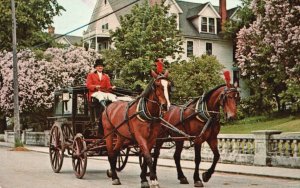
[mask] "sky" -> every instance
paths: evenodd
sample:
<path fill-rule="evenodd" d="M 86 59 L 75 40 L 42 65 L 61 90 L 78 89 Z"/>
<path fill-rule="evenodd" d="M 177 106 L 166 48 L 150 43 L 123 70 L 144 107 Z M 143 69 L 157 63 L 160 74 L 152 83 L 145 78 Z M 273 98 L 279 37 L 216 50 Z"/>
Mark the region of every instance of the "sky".
<path fill-rule="evenodd" d="M 60 34 L 64 34 L 71 31 L 76 29 L 90 22 L 90 18 L 97 0 L 57 0 L 60 5 L 64 7 L 67 11 L 63 11 L 61 16 L 58 16 L 54 17 L 54 22 L 53 26 L 55 27 L 55 33 Z M 240 0 L 227 0 L 227 9 L 229 9 L 237 6 L 241 4 Z M 214 5 L 218 6 L 219 4 L 219 0 L 183 0 L 181 1 L 195 2 L 204 3 L 209 1 Z M 87 27 L 81 29 L 71 33 L 68 35 L 82 36 L 83 32 Z"/>

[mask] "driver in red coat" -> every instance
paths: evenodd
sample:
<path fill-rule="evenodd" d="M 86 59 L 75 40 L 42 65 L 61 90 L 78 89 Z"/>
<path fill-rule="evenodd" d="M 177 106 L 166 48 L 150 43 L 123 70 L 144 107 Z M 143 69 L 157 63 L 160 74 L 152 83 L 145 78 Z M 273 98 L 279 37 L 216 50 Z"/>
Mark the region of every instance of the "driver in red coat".
<path fill-rule="evenodd" d="M 107 74 L 103 73 L 104 66 L 103 61 L 102 59 L 97 59 L 95 62 L 94 68 L 97 70 L 93 72 L 88 74 L 86 82 L 86 85 L 89 90 L 89 101 L 91 101 L 91 95 L 95 92 L 99 91 L 108 93 L 112 91 L 112 85 L 111 85 L 109 76 Z"/>

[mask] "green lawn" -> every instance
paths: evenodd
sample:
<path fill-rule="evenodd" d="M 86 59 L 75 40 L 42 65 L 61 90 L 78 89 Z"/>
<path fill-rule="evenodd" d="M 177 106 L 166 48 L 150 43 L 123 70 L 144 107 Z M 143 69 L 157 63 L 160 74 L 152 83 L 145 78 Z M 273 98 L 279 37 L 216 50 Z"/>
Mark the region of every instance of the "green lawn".
<path fill-rule="evenodd" d="M 259 116 L 261 117 L 254 117 L 248 118 L 234 122 L 235 123 L 226 124 L 221 127 L 221 133 L 224 134 L 249 134 L 253 131 L 262 130 L 279 130 L 285 132 L 300 132 L 300 118 L 298 115 L 297 117 L 293 116 L 276 118 L 277 117 L 270 118 L 263 116 Z"/>

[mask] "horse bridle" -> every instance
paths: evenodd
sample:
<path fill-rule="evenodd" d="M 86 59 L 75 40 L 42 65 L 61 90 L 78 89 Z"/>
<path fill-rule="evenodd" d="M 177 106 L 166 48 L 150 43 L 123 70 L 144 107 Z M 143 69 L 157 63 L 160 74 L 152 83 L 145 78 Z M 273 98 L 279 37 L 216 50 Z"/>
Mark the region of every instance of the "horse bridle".
<path fill-rule="evenodd" d="M 168 93 L 170 97 L 170 93 L 172 89 L 172 81 L 171 81 L 166 77 L 164 75 L 160 74 L 157 78 L 155 78 L 151 87 L 152 90 L 154 90 L 154 95 L 155 99 L 153 100 L 148 99 L 150 98 L 144 98 L 148 101 L 152 103 L 154 103 L 158 105 L 160 110 L 160 117 L 162 117 L 163 116 L 162 111 L 162 104 L 161 104 L 158 102 L 156 102 L 160 100 L 159 99 L 155 91 L 156 91 L 156 87 L 155 82 L 156 81 L 160 79 L 164 79 L 171 83 L 171 87 L 169 91 L 168 89 Z"/>
<path fill-rule="evenodd" d="M 219 98 L 220 103 L 223 108 L 224 108 L 224 106 L 226 101 L 230 96 L 228 95 L 232 92 L 236 92 L 236 96 L 235 96 L 237 104 L 239 101 L 239 97 L 240 93 L 238 89 L 239 88 L 234 87 L 228 88 L 229 87 L 225 87 Z"/>

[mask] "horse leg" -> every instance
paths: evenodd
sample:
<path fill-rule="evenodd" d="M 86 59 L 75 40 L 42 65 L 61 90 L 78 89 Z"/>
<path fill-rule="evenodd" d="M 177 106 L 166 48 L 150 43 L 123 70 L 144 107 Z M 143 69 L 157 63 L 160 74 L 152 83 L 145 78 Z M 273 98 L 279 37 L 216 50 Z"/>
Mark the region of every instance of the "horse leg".
<path fill-rule="evenodd" d="M 139 144 L 142 153 L 144 158 L 144 163 L 146 163 L 150 171 L 151 188 L 158 188 L 159 186 L 157 179 L 156 173 L 153 170 L 153 163 L 152 159 L 151 154 L 150 152 L 155 142 L 155 139 L 149 139 L 147 144 L 147 140 L 141 137 L 137 137 L 136 139 Z M 143 167 L 145 166 L 143 165 L 142 171 L 140 176 L 141 178 L 142 187 L 146 185 L 143 184 L 146 184 L 145 178 L 147 173 L 147 168 Z"/>
<path fill-rule="evenodd" d="M 106 145 L 108 153 L 108 158 L 110 165 L 111 169 L 112 185 L 120 185 L 121 183 L 117 175 L 116 168 L 117 158 L 117 154 L 114 150 L 113 145 L 113 136 L 111 135 L 106 138 Z"/>
<path fill-rule="evenodd" d="M 147 175 L 147 164 L 145 160 L 145 158 L 146 157 L 142 156 L 144 159 L 142 164 L 141 169 L 142 170 L 140 175 L 141 181 L 141 188 L 150 188 L 150 186 L 146 177 Z"/>
<path fill-rule="evenodd" d="M 201 160 L 201 144 L 203 143 L 195 143 L 194 147 L 195 157 L 195 169 L 193 178 L 194 180 L 194 187 L 203 187 L 203 184 L 199 176 L 199 167 Z"/>
<path fill-rule="evenodd" d="M 154 148 L 153 159 L 153 170 L 155 173 L 155 174 L 158 172 L 156 171 L 158 158 L 160 154 L 160 150 L 163 144 L 163 142 L 156 142 L 156 144 Z"/>
<path fill-rule="evenodd" d="M 204 182 L 208 182 L 211 177 L 211 176 L 214 172 L 216 165 L 220 157 L 219 151 L 218 148 L 218 142 L 217 138 L 211 138 L 213 139 L 209 139 L 207 142 L 209 145 L 214 155 L 213 160 L 213 162 L 211 166 L 206 172 L 202 174 L 202 178 Z"/>
<path fill-rule="evenodd" d="M 183 149 L 184 141 L 178 141 L 174 144 L 176 144 L 176 147 L 175 152 L 173 156 L 176 166 L 178 179 L 180 182 L 180 184 L 189 184 L 189 183 L 186 177 L 184 176 L 180 162 L 181 158 L 181 154 Z"/>

